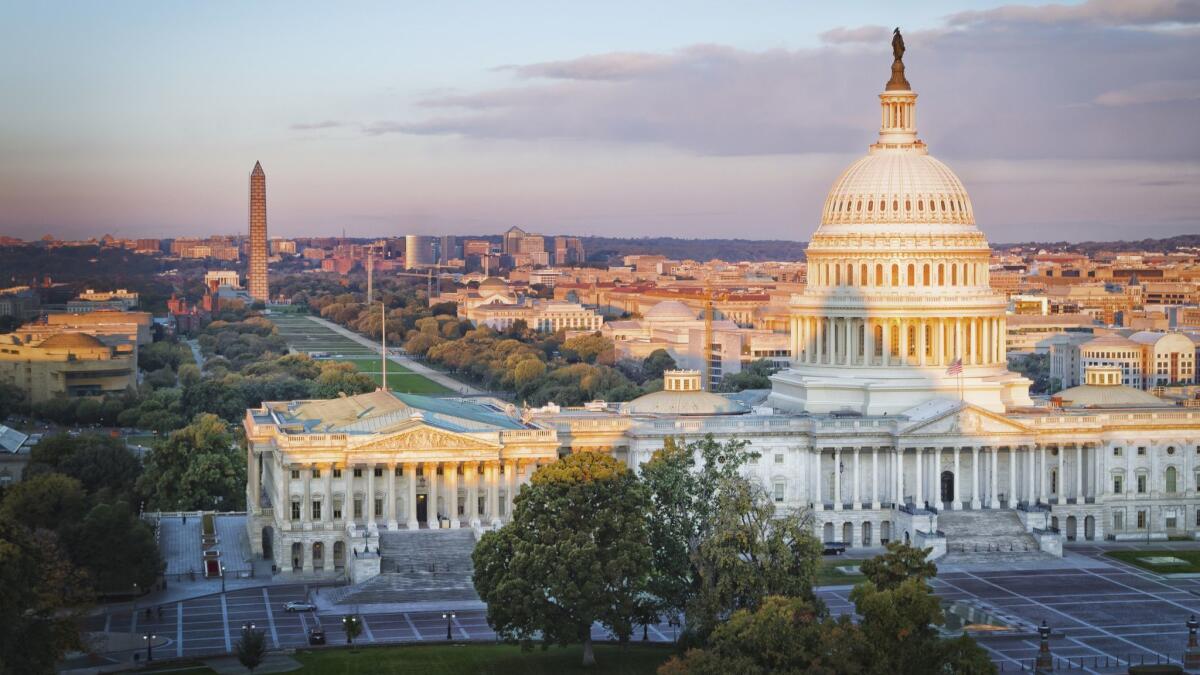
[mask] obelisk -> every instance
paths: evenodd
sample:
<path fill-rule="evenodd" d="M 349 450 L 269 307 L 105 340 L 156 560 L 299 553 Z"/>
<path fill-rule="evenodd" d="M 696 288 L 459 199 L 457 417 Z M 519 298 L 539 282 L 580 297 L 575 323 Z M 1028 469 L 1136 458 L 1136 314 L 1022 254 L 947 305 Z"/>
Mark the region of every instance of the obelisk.
<path fill-rule="evenodd" d="M 248 277 L 248 287 L 250 296 L 255 300 L 267 301 L 269 297 L 267 269 L 267 224 L 265 194 L 265 174 L 260 163 L 256 162 L 250 177 L 249 235 L 250 241 Z"/>

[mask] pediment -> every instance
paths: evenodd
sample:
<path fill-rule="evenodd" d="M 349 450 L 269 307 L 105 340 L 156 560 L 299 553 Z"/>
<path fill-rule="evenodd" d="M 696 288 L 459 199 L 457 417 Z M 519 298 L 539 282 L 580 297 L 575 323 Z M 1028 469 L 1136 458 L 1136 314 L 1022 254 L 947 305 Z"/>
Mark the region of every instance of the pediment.
<path fill-rule="evenodd" d="M 934 418 L 918 421 L 901 432 L 905 436 L 913 435 L 934 436 L 1017 434 L 1027 434 L 1031 432 L 1030 428 L 1000 415 L 966 404 Z"/>
<path fill-rule="evenodd" d="M 417 423 L 352 448 L 351 452 L 366 451 L 383 451 L 392 452 L 442 450 L 495 450 L 501 448 L 500 444 L 489 442 L 470 435 L 442 430 L 423 423 Z"/>

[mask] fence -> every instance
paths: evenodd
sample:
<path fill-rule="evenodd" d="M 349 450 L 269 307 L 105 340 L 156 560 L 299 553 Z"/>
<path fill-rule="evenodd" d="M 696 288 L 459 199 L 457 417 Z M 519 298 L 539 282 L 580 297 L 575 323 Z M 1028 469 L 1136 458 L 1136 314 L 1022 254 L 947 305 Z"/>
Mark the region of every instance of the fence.
<path fill-rule="evenodd" d="M 1182 657 L 1177 659 L 1161 654 L 1142 653 L 1126 654 L 1122 657 L 1105 655 L 1070 657 L 1052 656 L 1054 672 L 1077 670 L 1081 671 L 1125 673 L 1129 667 L 1144 665 L 1177 665 L 1183 662 Z M 1036 657 L 1027 659 L 1006 659 L 996 663 L 999 672 L 1032 672 L 1037 670 Z"/>

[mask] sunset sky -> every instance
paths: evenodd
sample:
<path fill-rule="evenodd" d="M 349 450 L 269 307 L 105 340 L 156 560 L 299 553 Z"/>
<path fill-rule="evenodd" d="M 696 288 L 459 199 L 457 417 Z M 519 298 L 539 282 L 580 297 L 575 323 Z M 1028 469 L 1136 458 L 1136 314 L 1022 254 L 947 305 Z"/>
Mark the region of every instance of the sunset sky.
<path fill-rule="evenodd" d="M 890 74 L 890 31 L 898 24 L 906 34 L 908 78 L 918 93 L 917 126 L 930 151 L 957 171 L 973 198 L 978 221 L 991 241 L 1133 238 L 1200 233 L 1200 0 L 1107 0 L 1061 4 L 734 1 L 462 2 L 56 3 L 9 0 L 0 11 L 0 234 L 25 237 L 178 236 L 245 231 L 249 171 L 259 159 L 267 173 L 269 233 L 285 237 L 345 233 L 354 236 L 497 232 L 512 225 L 549 234 L 807 239 L 816 227 L 825 192 L 845 166 L 873 143 L 879 120 L 877 96 Z"/>

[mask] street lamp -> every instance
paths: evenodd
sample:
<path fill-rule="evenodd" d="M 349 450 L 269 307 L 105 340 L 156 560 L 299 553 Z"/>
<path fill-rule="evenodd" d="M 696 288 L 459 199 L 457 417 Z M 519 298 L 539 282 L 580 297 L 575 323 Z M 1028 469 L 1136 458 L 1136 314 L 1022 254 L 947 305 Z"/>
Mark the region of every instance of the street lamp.
<path fill-rule="evenodd" d="M 152 650 L 153 640 L 157 638 L 157 636 L 150 632 L 146 632 L 143 637 L 146 641 L 147 655 L 147 662 L 152 661 Z"/>
<path fill-rule="evenodd" d="M 1187 648 L 1185 652 L 1185 656 L 1184 665 L 1186 669 L 1192 670 L 1200 668 L 1200 645 L 1197 640 L 1197 630 L 1200 629 L 1200 622 L 1193 613 L 1186 623 L 1189 633 Z"/>
<path fill-rule="evenodd" d="M 443 612 L 442 616 L 447 622 L 447 641 L 452 640 L 452 622 L 456 615 L 454 612 Z"/>
<path fill-rule="evenodd" d="M 133 591 L 132 612 L 136 617 L 137 611 L 137 603 L 139 591 L 139 585 L 137 582 L 133 582 Z"/>
<path fill-rule="evenodd" d="M 226 591 L 225 571 L 226 569 L 223 563 L 220 566 L 220 573 L 222 589 L 222 593 L 223 595 Z"/>
<path fill-rule="evenodd" d="M 1044 619 L 1038 628 L 1038 632 L 1040 639 L 1040 645 L 1038 654 L 1036 660 L 1036 667 L 1041 671 L 1049 672 L 1053 670 L 1053 658 L 1050 652 L 1048 640 L 1052 631 Z"/>

